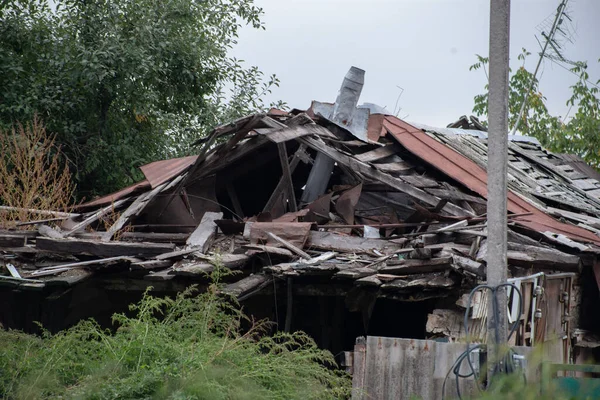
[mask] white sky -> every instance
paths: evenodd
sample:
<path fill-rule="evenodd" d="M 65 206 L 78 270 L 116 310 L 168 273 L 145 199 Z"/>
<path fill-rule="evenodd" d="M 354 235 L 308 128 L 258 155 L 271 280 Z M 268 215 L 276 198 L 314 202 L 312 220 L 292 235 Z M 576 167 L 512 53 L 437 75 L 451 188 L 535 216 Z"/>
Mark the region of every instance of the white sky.
<path fill-rule="evenodd" d="M 486 78 L 482 71 L 471 72 L 468 67 L 476 61 L 475 54 L 488 55 L 489 0 L 254 0 L 264 11 L 265 32 L 245 27 L 240 33 L 239 44 L 232 50 L 232 55 L 260 68 L 267 75 L 275 72 L 282 83 L 267 100 L 283 100 L 291 107 L 306 109 L 312 100 L 334 101 L 344 75 L 352 64 L 366 70 L 365 84 L 360 102 L 372 102 L 393 110 L 400 91 L 396 86 L 404 88 L 399 104 L 402 108 L 398 115 L 408 120 L 438 126 L 445 126 L 462 115 L 471 115 L 474 96 L 483 92 Z M 595 83 L 600 77 L 600 0 L 571 0 L 569 9 L 577 29 L 576 42 L 567 46 L 565 54 L 569 59 L 588 61 L 591 80 Z M 536 27 L 555 12 L 560 0 L 512 0 L 511 19 L 511 65 L 514 69 L 518 64 L 517 56 L 523 46 L 533 53 L 526 65 L 532 71 L 535 67 L 539 47 L 534 35 L 540 36 Z M 551 113 L 564 116 L 568 109 L 565 104 L 570 94 L 569 88 L 576 80 L 575 75 L 548 61 L 544 61 L 541 78 L 541 91 L 547 98 Z"/>

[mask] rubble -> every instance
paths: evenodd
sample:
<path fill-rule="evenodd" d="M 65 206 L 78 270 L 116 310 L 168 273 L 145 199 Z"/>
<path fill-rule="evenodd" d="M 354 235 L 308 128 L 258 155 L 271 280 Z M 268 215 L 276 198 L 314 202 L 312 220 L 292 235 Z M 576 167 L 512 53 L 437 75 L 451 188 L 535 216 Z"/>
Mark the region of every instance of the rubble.
<path fill-rule="evenodd" d="M 8 274 L 0 275 L 1 290 L 41 290 L 58 287 L 67 288 L 104 276 L 121 277 L 120 288 L 178 282 L 177 289 L 196 282 L 205 284 L 217 264 L 237 271 L 221 290 L 244 301 L 276 284 L 285 286 L 294 281 L 294 289 L 317 295 L 332 292 L 409 302 L 463 295 L 485 278 L 486 230 L 486 171 L 487 150 L 485 132 L 411 125 L 391 115 L 371 114 L 360 138 L 355 124 L 351 132 L 311 109 L 286 112 L 278 110 L 249 116 L 216 128 L 198 144 L 197 156 L 155 162 L 142 168 L 147 180 L 78 207 L 78 214 L 45 213 L 59 219 L 39 223 L 36 230 L 13 230 L 0 232 L 0 258 L 14 266 L 20 277 Z M 509 143 L 509 267 L 512 278 L 526 277 L 534 273 L 576 272 L 593 264 L 600 251 L 600 183 L 576 171 L 561 158 L 545 151 L 536 142 L 522 139 Z M 458 332 L 453 311 L 436 310 L 427 328 L 433 334 Z M 106 230 L 98 221 L 116 209 L 121 216 Z M 332 171 L 324 167 L 323 160 L 332 160 Z M 60 230 L 48 230 L 48 223 L 59 224 Z M 445 326 L 432 326 L 443 319 Z"/>

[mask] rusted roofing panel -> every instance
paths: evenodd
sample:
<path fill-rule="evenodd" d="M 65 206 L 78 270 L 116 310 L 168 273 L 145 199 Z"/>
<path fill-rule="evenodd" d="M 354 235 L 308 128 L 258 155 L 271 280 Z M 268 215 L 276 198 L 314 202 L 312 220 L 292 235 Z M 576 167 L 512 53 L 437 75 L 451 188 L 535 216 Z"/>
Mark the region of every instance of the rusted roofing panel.
<path fill-rule="evenodd" d="M 147 180 L 150 184 L 152 188 L 154 188 L 180 174 L 184 171 L 196 161 L 197 156 L 189 156 L 185 157 L 158 161 L 140 167 Z"/>
<path fill-rule="evenodd" d="M 381 114 L 374 114 L 369 117 L 368 123 L 368 131 L 367 135 L 368 139 L 374 142 L 377 142 L 381 136 L 385 136 L 387 132 L 383 125 L 383 121 L 385 120 L 385 115 Z"/>
<path fill-rule="evenodd" d="M 408 150 L 423 160 L 487 199 L 487 172 L 471 160 L 431 137 L 419 129 L 393 116 L 386 116 L 383 125 L 393 137 Z M 509 189 L 507 208 L 511 213 L 522 213 L 531 212 L 532 215 L 520 217 L 515 221 L 526 227 L 542 232 L 546 230 L 562 234 L 574 240 L 594 243 L 600 245 L 600 238 L 589 231 L 573 225 L 561 223 L 521 198 Z"/>
<path fill-rule="evenodd" d="M 82 204 L 75 208 L 87 208 L 105 206 L 130 195 L 144 190 L 150 189 L 150 184 L 147 180 L 143 180 L 130 186 L 113 193 L 104 196 Z"/>
<path fill-rule="evenodd" d="M 276 108 L 272 108 L 268 111 L 267 115 L 272 116 L 286 116 L 291 115 L 286 111 L 284 111 Z"/>

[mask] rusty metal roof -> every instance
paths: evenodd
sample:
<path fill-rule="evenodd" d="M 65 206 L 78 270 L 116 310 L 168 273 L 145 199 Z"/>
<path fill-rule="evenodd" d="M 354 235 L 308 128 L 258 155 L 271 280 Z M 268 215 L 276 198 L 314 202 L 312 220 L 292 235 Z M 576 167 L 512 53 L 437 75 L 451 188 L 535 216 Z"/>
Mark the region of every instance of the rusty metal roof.
<path fill-rule="evenodd" d="M 389 133 L 409 151 L 429 164 L 483 197 L 487 199 L 487 172 L 473 161 L 428 135 L 421 130 L 393 116 L 386 116 L 382 123 Z M 507 206 L 510 213 L 531 213 L 531 215 L 519 217 L 514 221 L 521 225 L 540 232 L 550 231 L 564 235 L 574 240 L 594 243 L 600 246 L 600 238 L 591 232 L 578 226 L 562 223 L 526 201 L 513 191 L 509 189 Z"/>
<path fill-rule="evenodd" d="M 144 175 L 150 184 L 152 188 L 154 188 L 163 183 L 179 175 L 194 163 L 198 156 L 190 156 L 186 157 L 178 158 L 153 162 L 140 167 Z"/>
<path fill-rule="evenodd" d="M 138 192 L 149 189 L 151 184 L 146 180 L 142 180 L 144 181 L 139 182 L 113 193 L 106 195 L 85 203 L 79 205 L 75 208 L 90 208 L 104 206 L 108 205 L 116 201 Z"/>
<path fill-rule="evenodd" d="M 191 165 L 196 161 L 197 156 L 189 156 L 187 157 L 177 158 L 153 162 L 140 167 L 146 179 L 113 193 L 101 197 L 85 203 L 78 206 L 78 208 L 83 208 L 104 206 L 135 193 L 155 187 L 177 176 L 187 169 Z"/>

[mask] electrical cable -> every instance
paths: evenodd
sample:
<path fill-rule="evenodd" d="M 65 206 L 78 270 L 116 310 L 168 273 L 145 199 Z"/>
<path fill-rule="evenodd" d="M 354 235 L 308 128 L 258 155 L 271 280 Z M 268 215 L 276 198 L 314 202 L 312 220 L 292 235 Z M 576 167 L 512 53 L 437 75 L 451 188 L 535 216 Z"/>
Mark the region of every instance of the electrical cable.
<path fill-rule="evenodd" d="M 442 400 L 445 400 L 445 390 L 447 381 L 451 373 L 454 373 L 457 393 L 459 399 L 462 399 L 460 388 L 460 378 L 464 379 L 474 377 L 477 389 L 481 391 L 482 389 L 479 384 L 480 375 L 475 368 L 470 357 L 471 353 L 482 348 L 484 345 L 478 344 L 472 347 L 470 342 L 468 322 L 473 297 L 477 291 L 489 290 L 492 295 L 492 309 L 494 325 L 494 336 L 497 343 L 500 336 L 498 321 L 499 315 L 498 290 L 509 287 L 513 289 L 518 296 L 519 301 L 518 306 L 518 315 L 508 334 L 508 341 L 517 330 L 521 321 L 523 300 L 521 290 L 511 283 L 504 283 L 494 287 L 487 285 L 479 285 L 472 290 L 469 295 L 463 321 L 465 334 L 467 341 L 467 348 L 465 352 L 461 353 L 449 370 L 445 377 L 442 387 Z M 514 361 L 515 352 L 510 348 L 506 355 L 493 366 L 493 371 L 494 375 L 500 373 L 510 374 L 515 372 L 517 368 Z M 460 372 L 462 364 L 466 358 L 470 372 L 464 374 Z M 488 380 L 487 385 L 489 387 L 491 383 L 491 376 Z"/>

